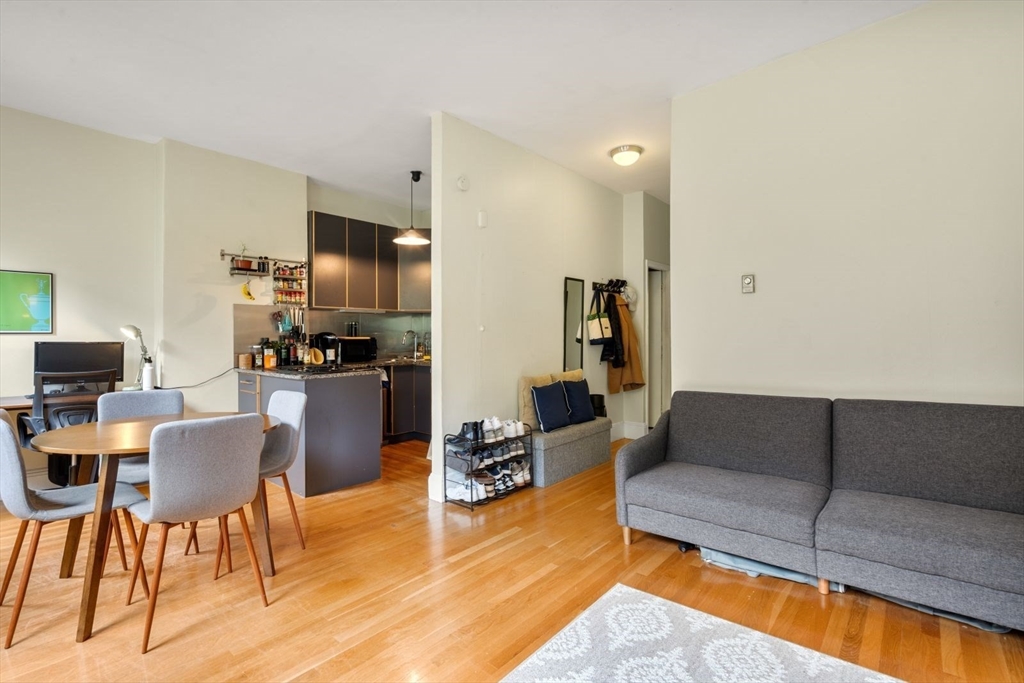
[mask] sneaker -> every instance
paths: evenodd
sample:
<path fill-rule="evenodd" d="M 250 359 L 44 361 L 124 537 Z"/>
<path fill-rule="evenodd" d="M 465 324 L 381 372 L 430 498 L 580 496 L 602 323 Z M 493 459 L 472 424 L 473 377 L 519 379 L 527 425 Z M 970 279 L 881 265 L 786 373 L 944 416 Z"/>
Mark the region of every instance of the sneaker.
<path fill-rule="evenodd" d="M 522 461 L 513 461 L 510 467 L 511 475 L 515 486 L 519 488 L 526 486 L 525 478 L 522 466 Z"/>
<path fill-rule="evenodd" d="M 494 464 L 493 454 L 491 448 L 486 448 L 479 452 L 479 456 L 482 458 L 482 467 L 489 467 Z"/>
<path fill-rule="evenodd" d="M 493 455 L 493 459 L 495 463 L 500 463 L 505 460 L 505 456 L 502 447 L 498 446 L 494 446 L 492 449 Z"/>
<path fill-rule="evenodd" d="M 494 427 L 490 418 L 486 418 L 480 423 L 484 436 L 484 443 L 493 443 L 498 439 Z"/>
<path fill-rule="evenodd" d="M 530 474 L 530 465 L 528 461 L 522 460 L 517 460 L 513 462 L 513 466 L 518 465 L 523 477 L 524 485 L 532 483 L 532 478 Z"/>
<path fill-rule="evenodd" d="M 510 419 L 506 420 L 502 423 L 502 431 L 504 439 L 514 439 L 517 435 L 515 422 Z"/>
<path fill-rule="evenodd" d="M 457 484 L 455 485 L 449 485 L 446 489 L 446 495 L 449 500 L 457 500 L 469 502 L 469 490 L 465 484 Z"/>
<path fill-rule="evenodd" d="M 468 440 L 472 443 L 475 443 L 478 429 L 478 422 L 464 422 L 458 436 Z"/>
<path fill-rule="evenodd" d="M 470 495 L 470 502 L 476 502 L 485 501 L 489 497 L 484 484 L 474 479 L 467 483 L 471 484 Z"/>
<path fill-rule="evenodd" d="M 525 449 L 521 441 L 517 440 L 511 445 L 512 456 L 520 456 L 525 454 Z"/>
<path fill-rule="evenodd" d="M 525 436 L 525 430 L 524 423 L 520 421 L 516 421 L 515 426 L 516 424 L 516 436 Z"/>
<path fill-rule="evenodd" d="M 505 461 L 511 460 L 515 455 L 513 451 L 512 446 L 506 444 L 502 446 L 503 456 Z"/>

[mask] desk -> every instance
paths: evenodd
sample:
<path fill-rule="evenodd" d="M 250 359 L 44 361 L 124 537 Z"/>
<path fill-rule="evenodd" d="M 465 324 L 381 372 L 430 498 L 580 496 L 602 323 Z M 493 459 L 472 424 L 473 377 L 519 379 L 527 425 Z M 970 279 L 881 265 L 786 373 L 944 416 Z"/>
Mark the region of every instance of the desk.
<path fill-rule="evenodd" d="M 190 413 L 110 420 L 73 426 L 46 432 L 33 438 L 32 444 L 35 449 L 46 453 L 82 456 L 79 476 L 88 476 L 94 457 L 100 456 L 99 480 L 76 640 L 81 643 L 91 637 L 102 569 L 104 551 L 109 542 L 110 515 L 118 467 L 119 457 L 148 453 L 152 431 L 158 425 L 187 419 L 210 418 L 243 413 L 218 412 L 214 413 Z M 70 577 L 84 520 L 80 518 L 70 523 L 61 570 L 61 577 Z M 262 523 L 255 523 L 261 555 L 270 559 L 269 575 L 273 575 L 272 557 L 267 529 Z M 252 503 L 254 518 L 265 520 L 262 502 L 258 493 Z M 264 414 L 264 433 L 280 425 L 280 420 Z"/>

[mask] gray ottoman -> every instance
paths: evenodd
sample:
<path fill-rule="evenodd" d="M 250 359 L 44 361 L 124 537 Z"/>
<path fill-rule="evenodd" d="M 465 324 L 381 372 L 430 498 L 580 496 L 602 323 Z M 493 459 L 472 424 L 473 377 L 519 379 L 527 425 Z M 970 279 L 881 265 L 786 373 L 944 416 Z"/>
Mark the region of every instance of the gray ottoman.
<path fill-rule="evenodd" d="M 543 487 L 552 485 L 602 463 L 609 462 L 611 458 L 610 439 L 611 420 L 606 417 L 599 417 L 592 421 L 562 428 L 549 433 L 544 433 L 538 430 L 533 432 L 533 482 L 535 486 Z"/>

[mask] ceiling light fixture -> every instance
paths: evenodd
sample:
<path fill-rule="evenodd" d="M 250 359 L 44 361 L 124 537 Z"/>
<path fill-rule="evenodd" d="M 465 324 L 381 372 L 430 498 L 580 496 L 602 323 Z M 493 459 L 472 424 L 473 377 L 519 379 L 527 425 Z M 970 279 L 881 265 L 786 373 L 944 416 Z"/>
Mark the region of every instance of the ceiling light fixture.
<path fill-rule="evenodd" d="M 413 226 L 413 218 L 414 214 L 413 203 L 413 184 L 420 181 L 422 171 L 411 171 L 410 192 L 410 227 L 393 240 L 393 242 L 402 245 L 425 245 L 430 244 L 430 240 L 425 237 L 415 230 Z"/>
<path fill-rule="evenodd" d="M 622 145 L 616 147 L 609 151 L 609 155 L 615 163 L 621 166 L 629 166 L 636 163 L 645 149 L 637 145 Z"/>

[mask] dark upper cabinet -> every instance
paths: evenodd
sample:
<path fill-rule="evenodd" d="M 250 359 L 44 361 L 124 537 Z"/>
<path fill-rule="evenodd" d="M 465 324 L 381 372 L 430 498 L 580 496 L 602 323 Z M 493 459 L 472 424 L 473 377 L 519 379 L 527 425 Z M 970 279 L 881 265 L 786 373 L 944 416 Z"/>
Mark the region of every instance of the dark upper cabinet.
<path fill-rule="evenodd" d="M 431 307 L 431 244 L 418 246 L 399 245 L 399 310 L 419 310 L 428 311 Z M 429 239 L 431 234 L 431 230 L 420 230 L 422 234 Z"/>
<path fill-rule="evenodd" d="M 375 224 L 348 218 L 348 308 L 379 309 L 377 303 L 377 237 Z"/>
<path fill-rule="evenodd" d="M 431 366 L 414 366 L 414 383 L 415 403 L 414 407 L 415 419 L 415 431 L 427 435 L 431 434 Z"/>
<path fill-rule="evenodd" d="M 388 226 L 377 224 L 377 308 L 388 310 L 399 310 L 399 276 L 398 272 L 399 254 L 399 246 L 392 241 L 399 235 L 399 229 Z"/>
<path fill-rule="evenodd" d="M 346 247 L 347 233 L 345 218 L 312 211 L 307 214 L 309 262 L 309 304 L 313 307 L 344 308 L 348 306 L 346 281 L 347 271 L 347 251 Z"/>

